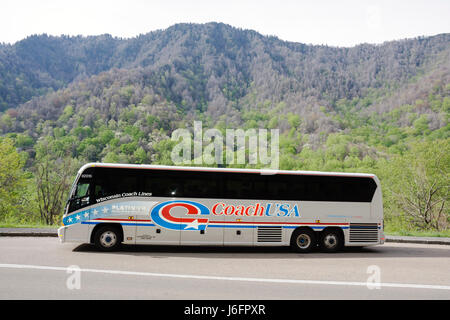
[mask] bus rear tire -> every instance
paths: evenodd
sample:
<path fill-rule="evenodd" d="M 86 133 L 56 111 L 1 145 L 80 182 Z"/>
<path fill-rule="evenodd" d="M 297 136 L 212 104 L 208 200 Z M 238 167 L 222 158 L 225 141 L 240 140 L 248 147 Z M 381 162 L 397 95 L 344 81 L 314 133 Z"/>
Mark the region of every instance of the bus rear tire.
<path fill-rule="evenodd" d="M 120 232 L 117 227 L 109 226 L 104 226 L 96 230 L 94 237 L 94 243 L 96 247 L 102 251 L 113 251 L 117 250 L 120 246 L 122 241 Z"/>
<path fill-rule="evenodd" d="M 341 230 L 339 229 L 332 228 L 330 229 L 326 229 L 322 231 L 319 243 L 320 247 L 322 251 L 331 253 L 340 251 L 343 247 L 344 243 L 344 238 Z"/>
<path fill-rule="evenodd" d="M 293 233 L 291 239 L 291 246 L 294 251 L 301 253 L 306 253 L 311 251 L 317 246 L 317 242 L 315 232 L 308 228 L 302 228 L 300 229 L 296 229 Z"/>

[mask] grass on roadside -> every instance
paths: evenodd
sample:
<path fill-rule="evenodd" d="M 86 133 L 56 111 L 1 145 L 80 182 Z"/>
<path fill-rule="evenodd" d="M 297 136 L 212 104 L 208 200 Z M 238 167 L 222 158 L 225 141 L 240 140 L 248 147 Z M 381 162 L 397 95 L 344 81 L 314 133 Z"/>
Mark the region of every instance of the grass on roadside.
<path fill-rule="evenodd" d="M 42 228 L 46 229 L 53 228 L 58 228 L 61 226 L 59 225 L 50 225 L 35 223 L 37 224 L 29 224 L 11 223 L 4 223 L 0 222 L 0 228 Z"/>
<path fill-rule="evenodd" d="M 448 230 L 438 231 L 414 231 L 409 230 L 393 231 L 389 231 L 385 230 L 385 234 L 387 235 L 396 236 L 404 236 L 425 237 L 450 237 L 450 230 L 446 229 Z"/>
<path fill-rule="evenodd" d="M 397 236 L 402 236 L 425 237 L 450 237 L 450 229 L 440 230 L 442 231 L 430 230 L 422 230 L 414 226 L 410 223 L 402 216 L 398 216 L 394 219 L 388 216 L 385 221 L 384 228 L 384 232 L 386 235 Z"/>

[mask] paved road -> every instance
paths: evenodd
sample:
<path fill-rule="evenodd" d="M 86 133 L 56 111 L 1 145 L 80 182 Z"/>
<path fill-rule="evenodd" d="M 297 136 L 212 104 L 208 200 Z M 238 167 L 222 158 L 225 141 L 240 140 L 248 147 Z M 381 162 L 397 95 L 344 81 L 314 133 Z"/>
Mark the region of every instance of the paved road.
<path fill-rule="evenodd" d="M 56 238 L 0 237 L 0 299 L 245 299 L 443 299 L 450 299 L 450 247 L 441 245 L 430 245 L 389 243 L 382 246 L 348 250 L 336 254 L 314 253 L 301 255 L 292 252 L 287 248 L 246 248 L 139 246 L 125 246 L 121 252 L 109 253 L 100 252 L 90 245 L 62 244 Z M 67 271 L 70 266 L 80 267 L 80 273 Z M 377 280 L 379 275 L 379 290 Z"/>

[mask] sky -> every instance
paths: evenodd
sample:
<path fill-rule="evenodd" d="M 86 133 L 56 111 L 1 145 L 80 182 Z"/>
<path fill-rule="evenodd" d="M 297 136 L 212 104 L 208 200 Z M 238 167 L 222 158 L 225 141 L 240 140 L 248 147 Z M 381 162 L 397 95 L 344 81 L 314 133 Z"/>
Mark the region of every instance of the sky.
<path fill-rule="evenodd" d="M 0 0 L 0 43 L 13 43 L 33 34 L 66 35 L 97 35 L 106 33 L 119 37 L 128 38 L 160 29 L 165 29 L 176 23 L 189 22 L 194 23 L 221 22 L 245 29 L 251 29 L 266 35 L 273 35 L 283 40 L 303 43 L 347 47 L 363 43 L 381 43 L 387 41 L 433 35 L 450 32 L 450 0 L 379 0 L 317 0 L 313 1 L 285 0 L 157 0 Z"/>

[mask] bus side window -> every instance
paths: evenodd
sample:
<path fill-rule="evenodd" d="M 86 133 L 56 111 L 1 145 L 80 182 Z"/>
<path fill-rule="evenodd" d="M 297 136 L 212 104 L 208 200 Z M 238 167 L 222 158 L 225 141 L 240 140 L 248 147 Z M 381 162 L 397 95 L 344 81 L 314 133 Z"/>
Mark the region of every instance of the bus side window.
<path fill-rule="evenodd" d="M 94 193 L 97 198 L 99 197 L 102 197 L 106 195 L 104 189 L 103 191 L 102 185 L 97 185 L 96 183 L 94 190 L 95 188 Z"/>
<path fill-rule="evenodd" d="M 164 191 L 165 196 L 170 197 L 174 197 L 178 196 L 179 197 L 184 196 L 181 194 L 181 190 L 180 185 L 179 185 L 175 183 L 171 183 L 167 185 Z"/>
<path fill-rule="evenodd" d="M 262 175 L 255 175 L 254 179 L 253 180 L 253 190 L 252 190 L 255 199 L 264 199 L 268 198 L 267 185 L 267 180 L 266 176 Z"/>
<path fill-rule="evenodd" d="M 152 171 L 144 174 L 142 186 L 143 192 L 150 193 L 155 197 L 182 197 L 182 178 L 171 172 L 157 171 L 159 172 Z"/>
<path fill-rule="evenodd" d="M 289 196 L 288 191 L 289 193 L 289 186 L 286 180 L 280 175 L 274 175 L 273 177 L 269 177 L 271 178 L 271 182 L 269 183 L 267 187 L 268 197 L 272 199 L 281 200 L 287 200 Z"/>
<path fill-rule="evenodd" d="M 101 178 L 96 180 L 94 187 L 94 195 L 97 199 L 103 197 L 111 195 L 118 193 L 113 189 L 109 179 Z"/>
<path fill-rule="evenodd" d="M 184 172 L 180 177 L 183 183 L 183 196 L 187 197 L 198 198 L 220 198 L 220 192 L 218 184 L 218 178 L 215 173 L 207 172 Z"/>
<path fill-rule="evenodd" d="M 226 198 L 232 199 L 241 198 L 240 192 L 241 186 L 240 181 L 237 180 L 232 178 L 227 178 L 225 182 L 225 190 Z"/>

